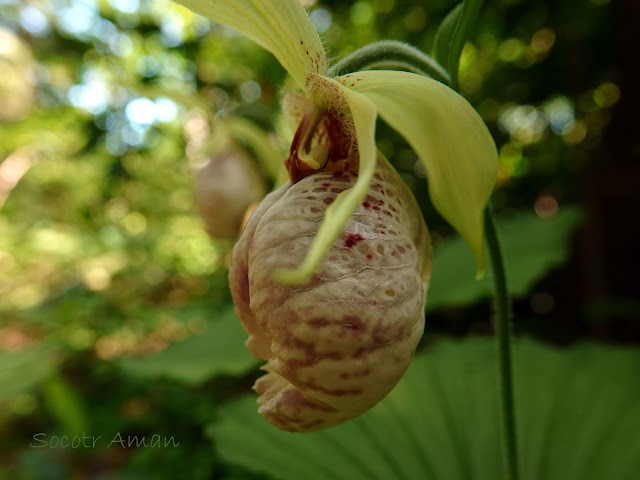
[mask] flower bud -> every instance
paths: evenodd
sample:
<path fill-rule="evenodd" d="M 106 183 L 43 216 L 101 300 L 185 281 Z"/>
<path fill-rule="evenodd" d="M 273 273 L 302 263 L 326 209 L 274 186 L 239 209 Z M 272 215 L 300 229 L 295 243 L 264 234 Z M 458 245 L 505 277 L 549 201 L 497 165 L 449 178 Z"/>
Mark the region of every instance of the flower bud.
<path fill-rule="evenodd" d="M 207 163 L 195 173 L 194 186 L 194 199 L 195 205 L 205 222 L 207 231 L 213 238 L 236 238 L 240 232 L 244 216 L 249 206 L 261 200 L 265 194 L 264 182 L 254 163 L 237 146 L 229 144 L 228 148 L 210 157 Z"/>
<path fill-rule="evenodd" d="M 298 267 L 309 249 L 327 208 L 341 192 L 353 186 L 358 175 L 351 172 L 323 172 L 306 177 L 293 185 L 287 184 L 267 196 L 252 216 L 234 250 L 230 275 L 230 284 L 237 312 L 249 336 L 247 346 L 254 355 L 267 361 L 263 368 L 268 373 L 256 381 L 254 388 L 259 394 L 259 412 L 281 430 L 309 432 L 333 426 L 363 413 L 382 399 L 395 385 L 407 369 L 423 332 L 426 292 L 431 270 L 431 251 L 430 238 L 415 199 L 397 174 L 384 159 L 380 159 L 367 196 L 351 217 L 342 236 L 334 242 L 311 280 L 304 285 L 282 285 L 272 278 L 277 269 Z"/>

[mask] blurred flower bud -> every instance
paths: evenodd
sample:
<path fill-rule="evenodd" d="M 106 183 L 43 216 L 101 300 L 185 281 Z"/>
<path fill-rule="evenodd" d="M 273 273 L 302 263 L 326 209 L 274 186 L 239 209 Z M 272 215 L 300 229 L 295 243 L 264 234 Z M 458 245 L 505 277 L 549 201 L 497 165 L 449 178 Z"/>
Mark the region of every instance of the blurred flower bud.
<path fill-rule="evenodd" d="M 263 198 L 266 192 L 265 183 L 256 165 L 241 148 L 229 141 L 222 150 L 215 154 L 208 157 L 206 163 L 195 171 L 194 186 L 194 197 L 195 205 L 205 222 L 207 231 L 213 238 L 236 238 L 240 233 L 245 213 L 250 206 Z"/>

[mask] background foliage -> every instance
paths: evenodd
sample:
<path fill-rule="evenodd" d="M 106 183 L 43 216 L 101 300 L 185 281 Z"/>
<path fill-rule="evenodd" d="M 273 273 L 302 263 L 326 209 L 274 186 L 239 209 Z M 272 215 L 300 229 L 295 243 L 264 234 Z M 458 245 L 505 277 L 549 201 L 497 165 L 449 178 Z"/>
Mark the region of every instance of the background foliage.
<path fill-rule="evenodd" d="M 386 125 L 378 124 L 379 145 L 415 192 L 432 231 L 436 253 L 425 334 L 416 363 L 391 397 L 355 423 L 304 439 L 272 432 L 255 412 L 250 386 L 258 374 L 256 361 L 242 347 L 244 335 L 232 311 L 226 276 L 231 240 L 210 239 L 193 207 L 193 171 L 210 138 L 214 116 L 243 115 L 268 132 L 279 130 L 275 121 L 284 72 L 271 56 L 252 43 L 165 0 L 0 0 L 0 478 L 140 478 L 310 478 L 305 465 L 327 463 L 312 452 L 328 439 L 362 447 L 347 461 L 338 457 L 321 478 L 357 478 L 375 458 L 383 478 L 494 478 L 500 467 L 496 434 L 491 349 L 484 338 L 491 334 L 488 281 L 474 282 L 472 255 L 429 204 L 423 170 L 410 148 Z M 474 104 L 491 129 L 500 152 L 500 180 L 494 199 L 504 240 L 518 336 L 531 338 L 515 345 L 524 478 L 634 478 L 638 457 L 640 303 L 637 279 L 640 237 L 634 220 L 640 195 L 636 107 L 640 101 L 635 80 L 638 6 L 634 0 L 572 0 L 532 2 L 499 0 L 486 2 L 471 42 L 464 45 L 460 73 L 461 92 Z M 431 53 L 437 26 L 456 2 L 448 0 L 309 1 L 311 17 L 336 59 L 369 42 L 385 38 L 403 40 Z M 37 434 L 102 436 L 97 448 L 30 448 Z M 132 448 L 108 443 L 116 436 L 174 437 L 178 448 Z M 398 444 L 414 450 L 421 453 L 403 458 Z M 473 430 L 461 423 L 467 417 L 479 422 Z M 257 162 L 268 179 L 269 168 Z"/>

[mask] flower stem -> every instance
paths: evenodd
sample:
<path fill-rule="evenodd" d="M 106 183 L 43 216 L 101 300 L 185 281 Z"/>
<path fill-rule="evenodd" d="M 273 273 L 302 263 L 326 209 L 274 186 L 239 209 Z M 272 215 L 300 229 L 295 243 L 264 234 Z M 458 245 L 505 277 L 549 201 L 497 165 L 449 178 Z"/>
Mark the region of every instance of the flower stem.
<path fill-rule="evenodd" d="M 375 68 L 381 69 L 404 70 L 431 77 L 448 85 L 450 81 L 449 75 L 444 68 L 428 55 L 414 47 L 402 42 L 393 40 L 384 40 L 369 44 L 351 53 L 338 62 L 330 70 L 328 74 L 332 77 L 363 70 Z"/>
<path fill-rule="evenodd" d="M 485 229 L 494 282 L 494 304 L 495 314 L 494 325 L 498 355 L 498 374 L 502 417 L 503 449 L 506 473 L 505 478 L 509 480 L 519 480 L 519 475 L 515 412 L 513 386 L 513 375 L 511 341 L 511 331 L 512 313 L 510 300 L 507 289 L 506 276 L 503 257 L 494 220 L 489 208 L 487 208 L 485 218 Z"/>

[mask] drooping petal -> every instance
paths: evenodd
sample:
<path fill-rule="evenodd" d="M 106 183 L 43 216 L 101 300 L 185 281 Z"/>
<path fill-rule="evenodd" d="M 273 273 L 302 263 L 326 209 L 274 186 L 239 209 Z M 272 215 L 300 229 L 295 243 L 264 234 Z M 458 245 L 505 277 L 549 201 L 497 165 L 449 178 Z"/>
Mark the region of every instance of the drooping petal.
<path fill-rule="evenodd" d="M 324 219 L 312 244 L 302 264 L 296 270 L 281 270 L 276 272 L 275 276 L 278 281 L 289 284 L 296 284 L 303 283 L 312 277 L 314 272 L 337 237 L 342 234 L 345 226 L 354 211 L 366 196 L 376 165 L 375 124 L 377 114 L 375 106 L 369 99 L 358 93 L 348 89 L 331 79 L 319 76 L 313 76 L 310 87 L 313 91 L 312 96 L 327 103 L 327 107 L 333 105 L 341 108 L 348 107 L 357 139 L 359 158 L 358 179 L 353 187 L 339 194 L 334 201 L 326 211 Z"/>
<path fill-rule="evenodd" d="M 299 0 L 174 0 L 195 12 L 232 29 L 254 41 L 273 54 L 300 86 L 304 87 L 307 75 L 314 72 L 323 75 L 327 72 L 327 59 L 320 39 L 304 8 Z"/>
<path fill-rule="evenodd" d="M 484 272 L 485 259 L 484 248 L 483 213 L 496 182 L 498 167 L 498 156 L 492 137 L 480 116 L 464 98 L 448 87 L 430 78 L 400 71 L 366 71 L 335 78 L 342 84 L 363 94 L 374 102 L 382 118 L 406 138 L 419 156 L 427 171 L 430 195 L 434 206 L 458 231 L 470 246 L 477 260 L 479 276 Z"/>

